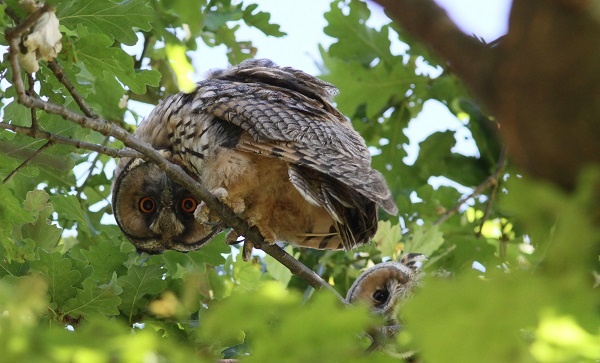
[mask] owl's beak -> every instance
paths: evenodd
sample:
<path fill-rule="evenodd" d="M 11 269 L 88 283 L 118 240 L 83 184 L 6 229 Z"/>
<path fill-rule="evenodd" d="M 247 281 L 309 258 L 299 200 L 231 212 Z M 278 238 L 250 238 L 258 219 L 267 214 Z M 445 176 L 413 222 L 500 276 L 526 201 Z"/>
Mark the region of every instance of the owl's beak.
<path fill-rule="evenodd" d="M 174 212 L 166 208 L 161 208 L 156 218 L 150 226 L 151 230 L 158 235 L 160 235 L 164 243 L 168 245 L 172 239 L 176 236 L 180 234 L 184 231 L 185 227 L 176 217 Z"/>

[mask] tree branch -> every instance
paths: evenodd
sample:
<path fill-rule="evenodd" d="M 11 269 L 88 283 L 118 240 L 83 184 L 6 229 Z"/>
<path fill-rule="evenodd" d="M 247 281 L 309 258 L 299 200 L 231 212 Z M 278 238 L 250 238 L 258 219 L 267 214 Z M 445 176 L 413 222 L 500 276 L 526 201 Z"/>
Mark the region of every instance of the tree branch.
<path fill-rule="evenodd" d="M 499 180 L 504 170 L 505 164 L 505 152 L 502 148 L 500 156 L 498 160 L 495 172 L 492 176 L 495 176 L 494 180 L 491 185 L 492 185 L 492 189 L 489 195 L 489 197 L 486 203 L 486 208 L 482 217 L 479 229 L 476 234 L 477 238 L 481 237 L 484 224 L 488 218 L 491 210 L 491 207 L 495 199 L 499 185 Z"/>
<path fill-rule="evenodd" d="M 451 209 L 447 211 L 436 220 L 432 225 L 438 225 L 444 222 L 459 211 L 460 207 L 467 202 L 467 201 L 480 195 L 490 186 L 495 186 L 494 191 L 494 195 L 498 183 L 498 179 L 504 170 L 505 160 L 505 152 L 502 150 L 497 163 L 494 173 L 486 178 L 481 184 L 477 186 L 471 194 L 459 200 L 459 202 Z M 494 196 L 490 196 L 486 209 L 486 213 L 481 225 L 482 227 L 488 214 Z"/>
<path fill-rule="evenodd" d="M 173 164 L 166 159 L 157 151 L 146 143 L 139 140 L 122 128 L 102 118 L 81 115 L 55 103 L 47 102 L 35 97 L 29 96 L 25 91 L 23 82 L 20 76 L 21 70 L 17 57 L 21 35 L 49 8 L 46 6 L 32 14 L 16 27 L 6 31 L 6 37 L 10 44 L 9 53 L 9 59 L 13 73 L 13 83 L 17 96 L 17 102 L 29 108 L 38 108 L 48 113 L 58 115 L 81 126 L 98 132 L 106 136 L 111 136 L 123 142 L 125 146 L 139 152 L 145 160 L 153 162 L 175 182 L 183 186 L 193 194 L 205 202 L 210 209 L 216 211 L 227 226 L 234 229 L 239 235 L 243 235 L 253 243 L 255 247 L 261 249 L 284 265 L 293 273 L 306 281 L 315 288 L 326 288 L 333 292 L 343 301 L 342 297 L 329 284 L 319 277 L 316 273 L 294 258 L 278 246 L 265 243 L 264 239 L 256 227 L 250 227 L 248 223 L 235 214 L 229 207 L 221 202 L 205 188 L 182 170 L 178 165 Z M 26 131 L 34 135 L 41 135 L 38 129 L 22 128 L 7 124 L 0 123 L 0 127 L 7 129 Z M 44 133 L 47 138 L 49 133 Z M 97 144 L 95 148 L 101 148 Z"/>
<path fill-rule="evenodd" d="M 8 130 L 34 138 L 48 140 L 55 144 L 62 144 L 72 146 L 76 148 L 88 150 L 96 152 L 116 158 L 127 157 L 137 158 L 142 156 L 142 154 L 134 150 L 126 149 L 115 149 L 96 144 L 69 138 L 37 129 L 9 124 L 0 121 L 0 129 Z"/>

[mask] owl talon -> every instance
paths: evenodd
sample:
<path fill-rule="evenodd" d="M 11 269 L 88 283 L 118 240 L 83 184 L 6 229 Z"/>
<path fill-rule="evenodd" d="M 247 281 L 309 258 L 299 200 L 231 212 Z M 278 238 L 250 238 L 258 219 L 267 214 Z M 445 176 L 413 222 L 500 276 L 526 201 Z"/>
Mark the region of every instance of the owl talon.
<path fill-rule="evenodd" d="M 276 235 L 273 230 L 269 227 L 258 223 L 258 218 L 254 217 L 250 217 L 247 222 L 250 226 L 251 227 L 256 226 L 263 237 L 265 242 L 269 244 L 271 244 L 275 243 L 277 239 Z"/>
<path fill-rule="evenodd" d="M 233 245 L 238 244 L 243 241 L 238 240 L 239 236 L 240 237 L 235 230 L 231 229 L 228 233 L 225 238 L 225 243 L 230 246 Z"/>
<path fill-rule="evenodd" d="M 254 243 L 246 239 L 243 244 L 242 251 L 242 258 L 244 262 L 246 262 L 250 260 L 253 248 L 254 248 Z"/>
<path fill-rule="evenodd" d="M 245 211 L 245 204 L 243 199 L 239 198 L 230 198 L 228 191 L 224 188 L 220 187 L 212 190 L 211 193 L 216 197 L 223 203 L 229 206 L 237 216 L 238 215 Z"/>
<path fill-rule="evenodd" d="M 220 217 L 215 213 L 211 213 L 211 211 L 203 200 L 198 206 L 194 212 L 194 216 L 197 221 L 203 224 L 208 225 L 214 225 L 220 223 Z"/>

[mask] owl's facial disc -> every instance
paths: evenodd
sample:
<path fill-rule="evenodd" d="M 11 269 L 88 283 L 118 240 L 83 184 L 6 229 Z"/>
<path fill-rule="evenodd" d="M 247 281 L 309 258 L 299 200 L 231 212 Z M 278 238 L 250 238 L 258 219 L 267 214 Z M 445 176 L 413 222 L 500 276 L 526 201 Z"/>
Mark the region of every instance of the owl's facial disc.
<path fill-rule="evenodd" d="M 134 245 L 139 252 L 146 252 L 154 254 L 170 249 L 184 252 L 196 250 L 209 241 L 222 229 L 219 225 L 211 226 L 202 224 L 195 219 L 193 214 L 198 204 L 197 200 L 185 189 L 170 180 L 156 165 L 144 162 L 140 163 L 130 162 L 117 176 L 113 189 L 113 209 L 116 221 L 125 235 Z"/>
<path fill-rule="evenodd" d="M 409 282 L 412 272 L 409 268 L 397 262 L 390 261 L 373 266 L 362 273 L 353 284 L 349 290 L 346 300 L 350 303 L 361 302 L 370 306 L 372 311 L 377 314 L 386 314 L 390 312 L 399 297 L 404 286 Z"/>

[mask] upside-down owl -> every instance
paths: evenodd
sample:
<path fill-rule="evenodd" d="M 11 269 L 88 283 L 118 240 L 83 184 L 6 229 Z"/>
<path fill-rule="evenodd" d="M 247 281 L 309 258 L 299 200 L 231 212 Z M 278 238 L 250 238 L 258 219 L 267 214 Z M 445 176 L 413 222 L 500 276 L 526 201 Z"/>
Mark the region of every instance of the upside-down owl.
<path fill-rule="evenodd" d="M 419 253 L 407 253 L 402 256 L 401 261 L 391 261 L 378 264 L 367 269 L 359 275 L 350 288 L 347 293 L 346 302 L 351 304 L 359 302 L 367 304 L 371 309 L 373 313 L 383 315 L 389 323 L 395 324 L 400 303 L 407 298 L 421 281 L 422 275 L 420 268 L 422 264 L 428 258 L 424 255 Z"/>
<path fill-rule="evenodd" d="M 428 259 L 425 255 L 418 253 L 405 253 L 400 261 L 391 261 L 378 264 L 367 269 L 362 273 L 358 277 L 347 292 L 346 302 L 350 304 L 363 303 L 370 307 L 373 313 L 383 316 L 385 320 L 385 325 L 370 329 L 368 333 L 372 340 L 372 344 L 367 350 L 375 349 L 397 333 L 399 328 L 398 311 L 401 305 L 412 293 L 415 288 L 420 285 L 424 274 L 420 269 L 423 262 Z"/>
<path fill-rule="evenodd" d="M 301 71 L 286 67 L 279 67 L 269 60 L 247 60 L 237 66 L 224 70 L 213 71 L 205 81 L 199 82 L 195 91 L 189 94 L 181 93 L 165 98 L 139 126 L 134 135 L 161 152 L 224 202 L 251 225 L 256 225 L 268 243 L 280 241 L 303 247 L 322 249 L 349 249 L 368 242 L 376 231 L 378 207 L 396 215 L 397 209 L 382 175 L 371 167 L 370 156 L 363 140 L 347 120 L 331 103 L 337 91 L 335 87 Z M 182 187 L 173 182 L 155 165 L 140 159 L 123 158 L 118 161 L 113 188 L 113 211 L 119 227 L 140 251 L 157 253 L 167 249 L 186 251 L 198 249 L 223 227 L 214 222 L 214 213 Z"/>

